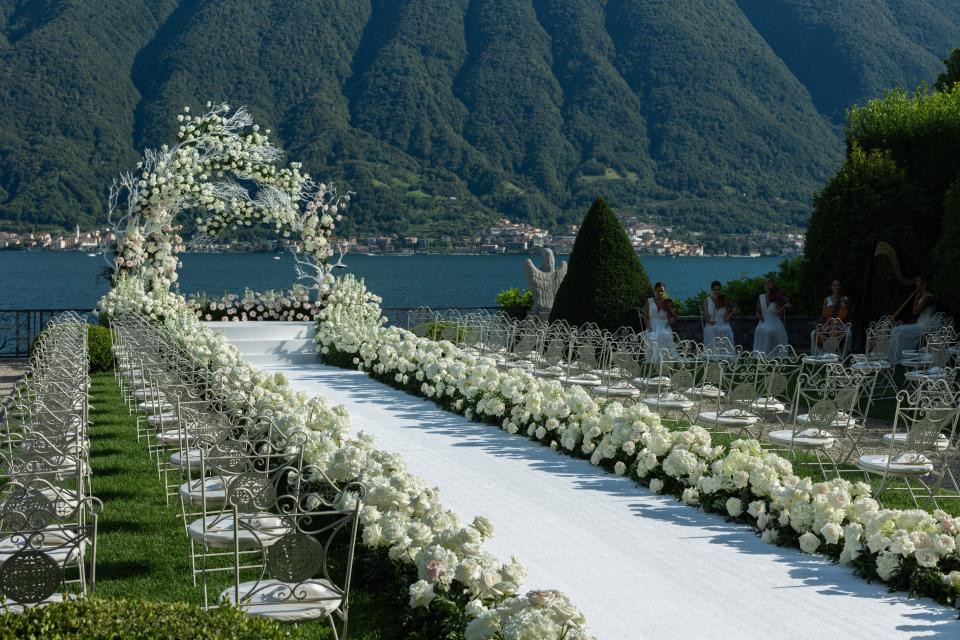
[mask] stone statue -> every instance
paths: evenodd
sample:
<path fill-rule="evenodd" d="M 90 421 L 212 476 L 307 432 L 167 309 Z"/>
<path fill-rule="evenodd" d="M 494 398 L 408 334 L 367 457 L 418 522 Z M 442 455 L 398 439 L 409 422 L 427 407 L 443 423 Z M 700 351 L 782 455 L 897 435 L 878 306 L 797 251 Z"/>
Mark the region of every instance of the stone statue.
<path fill-rule="evenodd" d="M 548 320 L 558 290 L 562 281 L 566 274 L 568 266 L 566 260 L 555 270 L 555 258 L 552 250 L 548 248 L 543 248 L 543 265 L 540 269 L 528 258 L 523 266 L 529 283 L 529 288 L 533 295 L 533 300 L 530 315 L 539 317 L 544 320 Z"/>

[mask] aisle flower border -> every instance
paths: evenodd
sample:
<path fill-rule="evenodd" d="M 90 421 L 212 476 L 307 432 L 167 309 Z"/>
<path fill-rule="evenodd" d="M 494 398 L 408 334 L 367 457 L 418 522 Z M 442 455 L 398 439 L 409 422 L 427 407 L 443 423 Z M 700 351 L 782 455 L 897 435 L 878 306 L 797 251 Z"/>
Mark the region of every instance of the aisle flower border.
<path fill-rule="evenodd" d="M 465 629 L 465 640 L 520 640 L 528 638 L 567 640 L 591 640 L 583 614 L 559 591 L 533 591 L 521 596 L 518 591 L 527 573 L 518 558 L 502 564 L 481 546 L 494 532 L 493 524 L 479 515 L 468 525 L 462 525 L 458 517 L 439 502 L 439 491 L 406 471 L 401 455 L 378 450 L 372 437 L 362 433 L 349 439 L 349 415 L 343 406 L 331 406 L 322 398 L 295 392 L 281 373 L 268 374 L 248 364 L 224 336 L 202 326 L 183 297 L 167 290 L 151 288 L 142 278 L 123 274 L 97 306 L 104 319 L 128 312 L 137 313 L 159 326 L 214 373 L 225 398 L 233 398 L 235 411 L 248 406 L 267 413 L 289 433 L 305 432 L 304 461 L 320 466 L 335 482 L 362 482 L 366 491 L 360 513 L 362 546 L 375 550 L 385 550 L 388 558 L 416 570 L 418 579 L 408 586 L 410 608 L 429 608 L 436 598 L 445 598 L 447 606 L 456 601 L 458 585 L 469 600 L 462 611 L 470 620 Z"/>
<path fill-rule="evenodd" d="M 753 526 L 765 543 L 796 547 L 806 554 L 819 553 L 853 569 L 867 580 L 882 580 L 892 589 L 929 597 L 953 607 L 960 596 L 960 518 L 939 511 L 883 509 L 871 496 L 871 485 L 838 479 L 820 483 L 794 475 L 790 460 L 761 448 L 757 440 L 739 439 L 726 446 L 712 446 L 710 433 L 698 426 L 670 430 L 641 402 L 626 407 L 620 402 L 594 399 L 580 387 L 563 387 L 559 382 L 536 377 L 519 369 L 499 370 L 492 360 L 478 357 L 447 341 L 433 341 L 397 327 L 386 327 L 379 306 L 380 298 L 367 291 L 362 281 L 349 276 L 336 280 L 318 320 L 317 347 L 326 363 L 361 370 L 390 385 L 435 401 L 438 405 L 475 420 L 492 423 L 512 434 L 522 434 L 540 443 L 631 478 L 653 490 Z"/>

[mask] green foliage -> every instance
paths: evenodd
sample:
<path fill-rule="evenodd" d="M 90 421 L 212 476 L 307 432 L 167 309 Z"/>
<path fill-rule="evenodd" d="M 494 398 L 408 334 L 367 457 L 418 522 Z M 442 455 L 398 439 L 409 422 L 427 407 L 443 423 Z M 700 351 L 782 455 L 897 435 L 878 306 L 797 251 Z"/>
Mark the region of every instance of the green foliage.
<path fill-rule="evenodd" d="M 524 289 L 523 291 L 515 287 L 499 291 L 496 300 L 498 307 L 502 310 L 514 309 L 518 308 L 529 309 L 532 305 L 533 296 L 532 291 Z"/>
<path fill-rule="evenodd" d="M 943 232 L 936 249 L 935 272 L 932 288 L 937 294 L 937 301 L 950 313 L 956 316 L 960 314 L 960 179 L 948 190 L 945 200 L 945 210 L 943 222 Z"/>
<path fill-rule="evenodd" d="M 722 288 L 724 294 L 737 305 L 741 312 L 747 315 L 752 314 L 755 308 L 759 294 L 763 292 L 763 285 L 765 277 L 772 277 L 779 289 L 789 298 L 794 313 L 816 315 L 820 311 L 817 293 L 806 291 L 806 262 L 801 256 L 786 259 L 778 265 L 778 270 L 770 272 L 762 276 L 752 277 L 743 276 L 740 278 L 723 283 Z M 703 302 L 709 294 L 706 290 L 701 290 L 695 295 L 683 301 L 678 307 L 680 315 L 702 315 Z"/>
<path fill-rule="evenodd" d="M 99 325 L 88 325 L 88 330 L 87 341 L 90 373 L 98 373 L 112 370 L 114 365 L 112 350 L 112 335 L 109 329 Z"/>
<path fill-rule="evenodd" d="M 884 98 L 870 101 L 865 105 L 852 107 L 848 116 L 846 136 L 849 157 L 858 145 L 866 151 L 879 150 L 888 151 L 896 166 L 902 169 L 918 189 L 913 205 L 905 212 L 920 235 L 931 241 L 939 235 L 944 194 L 960 172 L 960 154 L 955 153 L 960 141 L 960 86 L 953 86 L 944 91 L 930 91 L 921 89 L 911 94 L 901 90 L 889 91 Z"/>
<path fill-rule="evenodd" d="M 0 615 L 0 640 L 21 640 L 27 638 L 71 639 L 82 640 L 89 638 L 176 638 L 180 640 L 268 640 L 302 637 L 298 629 L 262 619 L 249 617 L 237 608 L 224 607 L 206 611 L 197 606 L 184 603 L 161 603 L 120 599 L 114 600 L 82 599 L 33 609 L 21 614 L 8 613 Z"/>
<path fill-rule="evenodd" d="M 955 45 L 960 10 L 934 0 L 894 3 L 880 12 L 863 3 L 811 3 L 798 0 L 741 0 L 736 6 L 704 0 L 687 3 L 615 2 L 358 2 L 354 1 L 227 3 L 162 0 L 78 0 L 68 3 L 1 2 L 0 114 L 7 125 L 0 137 L 0 227 L 89 225 L 101 216 L 110 179 L 133 165 L 141 148 L 171 140 L 171 113 L 215 99 L 250 107 L 257 121 L 267 123 L 289 155 L 317 175 L 356 192 L 343 232 L 468 233 L 502 215 L 547 226 L 575 221 L 600 186 L 617 211 L 654 215 L 667 223 L 717 234 L 805 225 L 811 194 L 840 159 L 841 147 L 835 128 L 846 104 L 878 95 L 883 83 L 912 86 L 938 72 L 940 53 Z"/>
<path fill-rule="evenodd" d="M 946 71 L 938 76 L 936 83 L 934 85 L 934 89 L 941 91 L 950 89 L 955 84 L 960 81 L 960 49 L 953 49 L 949 57 L 942 62 L 946 67 Z"/>
<path fill-rule="evenodd" d="M 639 322 L 637 312 L 651 292 L 651 283 L 620 221 L 602 198 L 597 198 L 581 224 L 569 261 L 568 271 L 559 288 L 551 314 L 551 321 L 563 319 L 575 325 L 592 322 L 613 332 L 623 326 L 636 326 Z"/>
<path fill-rule="evenodd" d="M 898 166 L 889 151 L 881 150 L 866 151 L 855 144 L 840 170 L 814 199 L 814 210 L 807 233 L 805 252 L 806 266 L 803 280 L 808 291 L 825 289 L 833 279 L 839 278 L 851 292 L 862 286 L 865 275 L 866 258 L 871 254 L 870 236 L 891 242 L 902 249 L 900 255 L 905 273 L 916 273 L 928 267 L 927 260 L 936 237 L 924 236 L 919 224 L 914 225 L 917 205 L 922 199 L 908 173 Z"/>

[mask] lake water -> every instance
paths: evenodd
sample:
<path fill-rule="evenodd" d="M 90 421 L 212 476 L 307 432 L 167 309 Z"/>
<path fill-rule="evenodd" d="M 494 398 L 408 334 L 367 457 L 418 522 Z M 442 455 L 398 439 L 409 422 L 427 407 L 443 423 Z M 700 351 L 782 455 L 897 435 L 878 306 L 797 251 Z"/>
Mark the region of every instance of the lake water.
<path fill-rule="evenodd" d="M 350 272 L 365 279 L 368 287 L 383 298 L 383 307 L 459 307 L 494 306 L 497 292 L 510 287 L 527 287 L 522 265 L 529 256 L 511 255 L 469 256 L 440 255 L 374 256 L 348 253 L 343 260 Z M 105 264 L 102 258 L 71 252 L 24 252 L 0 251 L 0 309 L 23 308 L 92 308 L 109 287 L 99 274 Z M 182 256 L 183 268 L 179 271 L 181 288 L 184 293 L 206 292 L 212 295 L 243 291 L 245 287 L 257 290 L 289 288 L 295 277 L 294 263 L 290 254 L 249 253 L 189 254 Z M 663 280 L 673 298 L 683 299 L 707 287 L 712 280 L 728 281 L 743 276 L 757 276 L 776 269 L 781 258 L 693 257 L 641 257 L 650 281 Z"/>

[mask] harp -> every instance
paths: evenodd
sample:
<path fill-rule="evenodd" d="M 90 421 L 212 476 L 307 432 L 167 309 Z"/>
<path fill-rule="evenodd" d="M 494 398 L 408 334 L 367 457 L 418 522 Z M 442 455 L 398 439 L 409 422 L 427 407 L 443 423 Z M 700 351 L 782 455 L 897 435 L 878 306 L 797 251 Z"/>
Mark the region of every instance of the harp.
<path fill-rule="evenodd" d="M 866 329 L 870 322 L 887 315 L 891 315 L 898 319 L 902 319 L 912 311 L 912 303 L 915 293 L 915 284 L 912 278 L 907 277 L 903 272 L 898 254 L 890 243 L 873 238 L 873 251 L 868 254 L 861 298 L 857 303 L 854 324 L 855 344 L 862 345 Z"/>
<path fill-rule="evenodd" d="M 886 259 L 889 264 L 890 273 L 900 286 L 912 288 L 915 286 L 914 280 L 906 277 L 902 272 L 897 254 L 894 248 L 888 243 L 881 241 L 877 242 L 874 254 L 874 258 L 880 257 Z M 912 303 L 916 295 L 915 288 L 892 314 L 895 320 L 901 319 L 904 311 L 912 307 Z"/>

